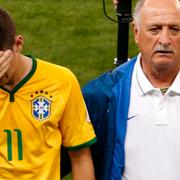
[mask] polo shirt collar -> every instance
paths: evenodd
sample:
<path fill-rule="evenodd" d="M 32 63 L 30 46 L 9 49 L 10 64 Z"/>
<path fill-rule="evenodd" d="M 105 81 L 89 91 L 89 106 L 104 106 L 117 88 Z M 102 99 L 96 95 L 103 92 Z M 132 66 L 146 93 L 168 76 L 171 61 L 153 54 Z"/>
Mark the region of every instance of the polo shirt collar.
<path fill-rule="evenodd" d="M 156 90 L 158 89 L 154 87 L 150 82 L 144 73 L 142 69 L 140 61 L 141 59 L 141 54 L 140 52 L 137 58 L 137 61 L 135 65 L 135 70 L 137 82 L 138 86 L 140 91 L 139 91 L 141 95 L 143 95 L 151 92 Z M 169 92 L 180 94 L 180 71 L 179 71 L 174 81 L 170 87 L 168 91 Z"/>
<path fill-rule="evenodd" d="M 137 61 L 135 66 L 135 70 L 137 82 L 139 89 L 140 94 L 143 95 L 153 91 L 157 89 L 154 87 L 153 86 L 147 78 L 142 69 L 140 61 L 141 60 L 141 56 L 140 52 L 137 58 Z"/>
<path fill-rule="evenodd" d="M 169 89 L 169 93 L 170 91 L 175 93 L 180 94 L 180 71 L 179 71 L 174 81 Z"/>

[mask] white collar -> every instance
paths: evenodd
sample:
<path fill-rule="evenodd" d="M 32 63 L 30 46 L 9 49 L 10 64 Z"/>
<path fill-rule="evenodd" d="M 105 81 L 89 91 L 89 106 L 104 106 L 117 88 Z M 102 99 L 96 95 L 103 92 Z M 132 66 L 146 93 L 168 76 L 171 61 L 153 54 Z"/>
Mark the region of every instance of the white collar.
<path fill-rule="evenodd" d="M 175 79 L 169 89 L 169 93 L 170 91 L 175 93 L 180 94 L 180 71 L 179 71 Z"/>
<path fill-rule="evenodd" d="M 147 78 L 142 69 L 140 61 L 141 59 L 141 55 L 139 52 L 135 66 L 135 71 L 137 83 L 140 91 L 139 91 L 141 95 L 143 95 L 150 92 L 154 91 L 157 88 L 153 87 L 153 86 Z"/>
<path fill-rule="evenodd" d="M 148 79 L 144 73 L 142 69 L 140 61 L 141 61 L 141 55 L 139 52 L 139 55 L 138 55 L 134 70 L 135 70 L 136 78 L 138 86 L 140 91 L 139 91 L 141 95 L 143 95 L 149 93 L 153 91 L 157 91 L 158 88 L 155 88 Z M 174 81 L 168 90 L 167 94 L 169 92 L 180 94 L 180 71 L 179 71 Z"/>

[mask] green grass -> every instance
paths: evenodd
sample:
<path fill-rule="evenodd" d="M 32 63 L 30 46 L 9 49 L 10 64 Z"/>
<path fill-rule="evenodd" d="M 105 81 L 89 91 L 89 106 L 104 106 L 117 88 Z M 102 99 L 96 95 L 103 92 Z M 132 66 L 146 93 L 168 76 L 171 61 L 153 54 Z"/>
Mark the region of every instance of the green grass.
<path fill-rule="evenodd" d="M 108 70 L 114 68 L 113 61 L 114 57 L 116 57 L 117 33 L 117 24 L 110 21 L 103 15 L 102 6 L 102 1 L 92 0 L 87 1 L 81 0 L 74 1 L 70 0 L 28 0 L 30 1 L 18 0 L 14 1 L 10 0 L 0 0 L 0 5 L 9 11 L 11 15 L 14 19 L 17 26 L 17 32 L 23 35 L 25 40 L 23 54 L 30 54 L 36 57 L 65 66 L 71 69 L 79 79 L 81 85 L 84 85 L 87 81 Z M 112 16 L 116 18 L 114 9 L 110 0 L 107 0 L 107 12 Z M 137 52 L 132 41 L 130 40 L 132 50 L 129 51 L 129 56 L 131 57 Z"/>
<path fill-rule="evenodd" d="M 102 6 L 102 0 L 85 0 L 41 0 L 0 0 L 0 6 L 8 10 L 14 19 L 17 26 L 17 33 L 23 35 L 25 40 L 23 54 L 30 54 L 41 59 L 65 66 L 72 70 L 74 72 L 82 86 L 89 80 L 96 77 L 102 73 L 115 67 L 113 64 L 113 60 L 116 56 L 117 42 L 117 24 L 110 21 L 103 15 Z M 137 52 L 137 48 L 134 43 L 132 33 L 130 30 L 129 51 L 129 57 L 134 56 Z M 114 9 L 111 0 L 106 0 L 107 4 L 107 13 L 112 17 L 116 18 Z M 69 175 L 65 180 L 70 179 Z"/>

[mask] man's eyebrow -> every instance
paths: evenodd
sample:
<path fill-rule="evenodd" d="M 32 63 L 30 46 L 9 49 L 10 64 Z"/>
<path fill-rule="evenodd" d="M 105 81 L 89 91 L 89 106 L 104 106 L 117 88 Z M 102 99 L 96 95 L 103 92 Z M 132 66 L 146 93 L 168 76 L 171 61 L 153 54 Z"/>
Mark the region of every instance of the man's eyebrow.
<path fill-rule="evenodd" d="M 156 27 L 167 26 L 180 28 L 180 24 L 177 24 L 179 25 L 172 23 L 174 24 L 170 24 L 156 23 L 151 23 L 146 26 L 151 27 Z"/>
<path fill-rule="evenodd" d="M 170 25 L 170 27 L 173 27 L 180 28 L 180 25 Z"/>

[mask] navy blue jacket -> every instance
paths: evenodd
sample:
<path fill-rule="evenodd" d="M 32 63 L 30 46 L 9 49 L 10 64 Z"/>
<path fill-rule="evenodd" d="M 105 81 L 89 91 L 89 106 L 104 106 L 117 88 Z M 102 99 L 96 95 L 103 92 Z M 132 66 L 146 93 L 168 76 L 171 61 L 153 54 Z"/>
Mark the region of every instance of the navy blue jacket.
<path fill-rule="evenodd" d="M 99 77 L 89 82 L 82 90 L 83 94 L 87 107 L 90 117 L 92 123 L 97 137 L 97 143 L 91 146 L 92 153 L 96 176 L 96 180 L 121 180 L 121 178 L 125 164 L 125 158 L 124 147 L 126 131 L 129 106 L 130 96 L 131 82 L 134 65 L 137 58 L 135 58 L 127 62 L 110 72 L 106 72 Z M 61 173 L 62 177 L 66 175 L 70 170 L 70 162 L 65 148 L 61 148 Z"/>
<path fill-rule="evenodd" d="M 135 58 L 118 67 L 111 72 L 107 72 L 103 74 L 99 77 L 89 82 L 82 90 L 89 114 L 98 140 L 96 144 L 92 145 L 91 149 L 92 149 L 93 160 L 95 168 L 96 178 L 98 180 L 121 180 L 122 175 L 125 163 L 124 145 L 126 132 L 128 113 L 129 108 L 130 94 L 132 74 L 136 58 Z"/>

